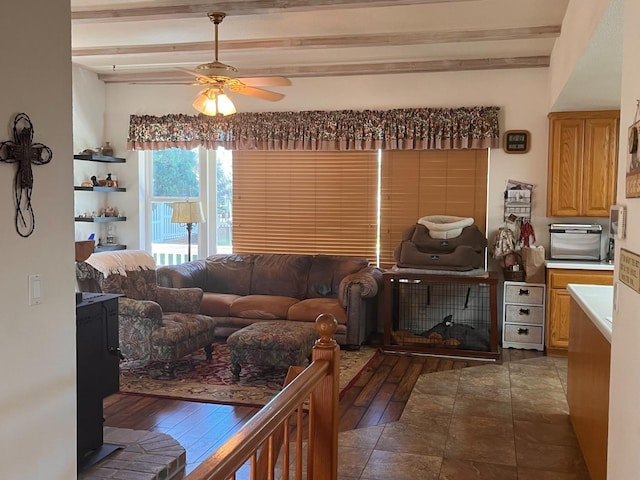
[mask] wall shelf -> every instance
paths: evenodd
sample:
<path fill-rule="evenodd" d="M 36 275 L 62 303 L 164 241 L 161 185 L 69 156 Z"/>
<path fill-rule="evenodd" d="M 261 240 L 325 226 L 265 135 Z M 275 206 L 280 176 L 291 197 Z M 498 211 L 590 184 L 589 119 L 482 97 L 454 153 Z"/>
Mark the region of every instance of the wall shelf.
<path fill-rule="evenodd" d="M 76 160 L 81 160 L 97 162 L 108 163 L 125 163 L 126 159 L 125 158 L 106 156 L 95 154 L 77 154 L 72 157 Z"/>
<path fill-rule="evenodd" d="M 126 221 L 126 217 L 75 217 L 75 222 L 85 222 L 100 223 L 119 222 Z"/>
<path fill-rule="evenodd" d="M 121 187 L 116 187 L 96 186 L 88 187 L 78 186 L 74 186 L 74 191 L 101 192 L 125 192 L 127 188 Z"/>
<path fill-rule="evenodd" d="M 95 246 L 94 252 L 113 251 L 120 250 L 124 250 L 128 247 L 127 246 L 123 244 L 117 244 L 113 243 L 113 244 L 106 243 L 104 244 L 99 244 Z"/>

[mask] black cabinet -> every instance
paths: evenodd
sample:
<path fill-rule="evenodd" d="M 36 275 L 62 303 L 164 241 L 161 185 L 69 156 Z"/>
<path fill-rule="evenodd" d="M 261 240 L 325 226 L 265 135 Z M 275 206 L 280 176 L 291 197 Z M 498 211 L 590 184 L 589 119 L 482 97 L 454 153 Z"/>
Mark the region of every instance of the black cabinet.
<path fill-rule="evenodd" d="M 118 295 L 108 294 L 82 293 L 82 300 L 76 307 L 77 394 L 77 443 L 78 467 L 82 468 L 86 463 L 94 463 L 103 446 L 103 398 L 119 391 L 119 365 L 120 357 L 118 327 Z"/>

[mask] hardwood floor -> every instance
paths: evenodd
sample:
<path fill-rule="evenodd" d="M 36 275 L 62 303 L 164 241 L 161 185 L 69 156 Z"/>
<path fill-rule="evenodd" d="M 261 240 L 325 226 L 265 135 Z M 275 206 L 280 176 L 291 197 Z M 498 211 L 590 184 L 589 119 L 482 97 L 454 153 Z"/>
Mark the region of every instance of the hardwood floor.
<path fill-rule="evenodd" d="M 140 430 L 159 431 L 170 435 L 182 444 L 187 451 L 187 474 L 222 444 L 258 411 L 254 408 L 220 405 L 124 394 L 116 394 L 105 399 L 104 406 L 105 425 Z M 380 353 L 371 366 L 345 394 L 340 402 L 340 415 L 339 430 L 344 431 L 393 422 L 399 419 L 417 379 L 421 374 L 461 368 L 488 363 L 480 360 L 389 353 Z M 508 349 L 504 351 L 499 362 L 541 356 L 541 352 Z"/>

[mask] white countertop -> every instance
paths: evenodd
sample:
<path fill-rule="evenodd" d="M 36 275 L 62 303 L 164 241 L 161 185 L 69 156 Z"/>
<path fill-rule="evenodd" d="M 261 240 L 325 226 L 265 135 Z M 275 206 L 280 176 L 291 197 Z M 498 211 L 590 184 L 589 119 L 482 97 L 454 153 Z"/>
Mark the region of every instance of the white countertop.
<path fill-rule="evenodd" d="M 614 264 L 601 261 L 586 261 L 564 260 L 546 260 L 545 263 L 546 268 L 553 269 L 567 269 L 590 270 L 614 271 Z"/>
<path fill-rule="evenodd" d="M 612 333 L 612 324 L 611 320 L 613 307 L 613 286 L 568 284 L 567 289 L 572 298 L 578 303 L 594 324 L 607 340 L 611 343 Z"/>

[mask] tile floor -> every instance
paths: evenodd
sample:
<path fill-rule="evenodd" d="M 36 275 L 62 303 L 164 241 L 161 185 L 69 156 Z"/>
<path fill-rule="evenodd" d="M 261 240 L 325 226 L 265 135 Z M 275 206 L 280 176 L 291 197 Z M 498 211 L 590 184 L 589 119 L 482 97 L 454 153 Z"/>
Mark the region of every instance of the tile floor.
<path fill-rule="evenodd" d="M 416 384 L 399 422 L 340 433 L 339 480 L 414 479 L 439 480 L 589 480 L 589 475 L 569 419 L 566 391 L 567 358 L 540 357 L 499 365 L 491 364 L 423 375 Z"/>

